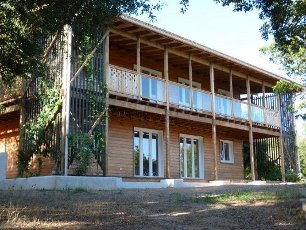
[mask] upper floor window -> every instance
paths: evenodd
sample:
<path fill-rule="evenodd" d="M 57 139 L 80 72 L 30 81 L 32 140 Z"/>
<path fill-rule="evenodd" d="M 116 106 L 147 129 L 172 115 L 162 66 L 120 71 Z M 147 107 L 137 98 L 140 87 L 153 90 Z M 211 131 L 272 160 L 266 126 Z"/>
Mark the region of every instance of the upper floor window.
<path fill-rule="evenodd" d="M 231 141 L 225 140 L 221 140 L 220 143 L 220 159 L 222 163 L 234 163 L 233 145 L 233 142 Z"/>
<path fill-rule="evenodd" d="M 162 78 L 162 72 L 149 68 L 141 66 L 140 67 L 140 71 L 143 75 L 144 74 L 155 77 Z M 137 71 L 137 66 L 135 63 L 133 67 L 134 71 Z"/>

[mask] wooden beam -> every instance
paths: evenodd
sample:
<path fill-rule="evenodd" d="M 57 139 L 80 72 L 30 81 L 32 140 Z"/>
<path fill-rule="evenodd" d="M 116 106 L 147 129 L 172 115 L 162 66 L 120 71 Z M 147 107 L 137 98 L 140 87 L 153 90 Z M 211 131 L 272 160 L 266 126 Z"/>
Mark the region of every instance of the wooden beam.
<path fill-rule="evenodd" d="M 263 81 L 262 84 L 262 106 L 265 107 L 266 107 L 265 94 L 265 85 Z"/>
<path fill-rule="evenodd" d="M 232 71 L 231 69 L 229 74 L 230 82 L 230 89 L 231 105 L 231 114 L 233 118 L 234 116 L 234 106 L 233 102 L 234 104 L 233 98 L 234 100 L 233 89 L 233 80 Z"/>
<path fill-rule="evenodd" d="M 109 92 L 107 92 L 106 95 L 106 105 L 107 111 L 106 109 L 105 132 L 105 156 L 104 160 L 105 162 L 103 170 L 103 175 L 106 176 L 108 175 L 109 147 L 109 102 L 110 101 L 109 96 Z M 104 75 L 106 86 L 109 87 L 110 78 L 109 73 L 109 46 L 110 40 L 109 33 L 109 29 L 107 29 L 105 33 L 106 33 L 106 36 L 104 42 Z"/>
<path fill-rule="evenodd" d="M 286 179 L 285 176 L 285 163 L 284 152 L 283 147 L 284 149 L 283 136 L 282 123 L 281 116 L 278 116 L 281 118 L 279 118 L 281 126 L 280 128 L 279 145 L 280 160 L 281 166 L 281 174 L 282 180 L 284 183 Z M 280 95 L 277 96 L 278 104 L 278 111 L 280 111 L 281 100 Z"/>
<path fill-rule="evenodd" d="M 210 124 L 212 123 L 212 119 L 211 118 L 196 116 L 198 115 L 187 114 L 175 111 L 170 111 L 170 116 L 176 118 L 187 120 L 191 120 L 197 122 L 205 123 Z"/>
<path fill-rule="evenodd" d="M 166 106 L 165 114 L 166 114 L 165 130 L 166 134 L 166 178 L 170 178 L 171 177 L 170 174 L 170 115 L 169 94 L 168 85 L 169 87 L 169 82 L 168 57 L 168 47 L 165 47 L 164 52 L 164 70 L 165 86 Z"/>
<path fill-rule="evenodd" d="M 161 115 L 165 115 L 165 110 L 163 109 L 150 106 L 141 104 L 133 103 L 134 102 L 123 101 L 111 98 L 109 98 L 109 105 L 112 106 L 122 107 L 124 108 L 131 109 L 139 111 L 147 112 Z"/>
<path fill-rule="evenodd" d="M 192 97 L 193 96 L 192 93 L 193 95 L 192 88 L 193 90 L 192 85 L 193 78 L 192 71 L 192 58 L 190 54 L 189 57 L 189 95 L 190 93 L 189 97 L 190 107 L 192 110 L 192 102 L 193 104 Z"/>
<path fill-rule="evenodd" d="M 250 154 L 250 158 L 252 179 L 253 181 L 256 180 L 255 169 L 254 154 L 253 137 L 252 117 L 251 102 L 251 95 L 250 84 L 250 80 L 251 79 L 247 78 L 246 83 L 247 91 L 248 107 L 248 111 L 249 129 L 249 136 Z"/>
<path fill-rule="evenodd" d="M 214 162 L 214 166 L 215 180 L 218 180 L 218 167 L 219 159 L 217 151 L 217 136 L 216 123 L 215 104 L 215 89 L 214 80 L 215 82 L 214 75 L 214 66 L 211 62 L 210 67 L 210 84 L 212 96 L 212 136 L 213 144 Z"/>

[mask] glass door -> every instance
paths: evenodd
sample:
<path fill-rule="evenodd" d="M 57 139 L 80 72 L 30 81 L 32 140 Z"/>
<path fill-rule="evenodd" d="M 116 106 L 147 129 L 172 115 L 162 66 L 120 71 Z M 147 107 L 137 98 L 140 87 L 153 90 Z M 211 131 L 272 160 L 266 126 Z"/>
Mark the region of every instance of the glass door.
<path fill-rule="evenodd" d="M 202 138 L 200 137 L 187 136 L 181 135 L 180 140 L 180 173 L 181 177 L 186 178 L 199 178 L 203 177 L 203 161 L 202 152 L 201 150 Z"/>

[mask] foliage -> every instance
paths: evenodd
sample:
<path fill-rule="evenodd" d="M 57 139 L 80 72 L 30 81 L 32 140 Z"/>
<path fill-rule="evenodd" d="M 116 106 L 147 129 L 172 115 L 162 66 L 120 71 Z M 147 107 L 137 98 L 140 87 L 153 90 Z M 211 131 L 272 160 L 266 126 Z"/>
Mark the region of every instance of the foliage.
<path fill-rule="evenodd" d="M 280 49 L 278 44 L 272 43 L 271 45 L 260 49 L 261 52 L 266 55 L 269 56 L 269 60 L 275 63 L 276 64 L 282 65 L 282 68 L 287 72 L 288 76 L 295 77 L 303 77 L 302 80 L 306 80 L 303 78 L 306 77 L 306 48 L 303 48 L 301 46 L 298 50 L 294 51 L 291 44 L 286 46 L 288 47 Z M 282 50 L 285 50 L 286 48 L 286 52 L 282 52 Z"/>
<path fill-rule="evenodd" d="M 45 157 L 51 155 L 53 159 L 57 160 L 58 156 L 58 153 L 55 148 L 50 142 L 51 137 L 50 132 L 55 126 L 55 118 L 59 111 L 62 105 L 62 100 L 59 88 L 54 82 L 50 80 L 46 80 L 44 76 L 37 79 L 38 84 L 36 93 L 35 94 L 35 99 L 40 105 L 41 110 L 36 117 L 26 122 L 22 127 L 23 137 L 22 144 L 23 148 L 19 150 L 18 157 L 18 163 L 19 175 L 22 176 L 26 175 L 27 176 L 32 175 L 29 163 L 34 154 L 40 157 Z M 42 162 L 38 161 L 39 165 L 38 169 L 42 167 Z M 39 174 L 39 169 L 38 172 L 34 174 Z"/>
<path fill-rule="evenodd" d="M 24 79 L 29 79 L 43 64 L 43 56 L 45 51 L 43 45 L 40 41 L 44 38 L 61 32 L 66 24 L 70 25 L 75 27 L 74 34 L 79 41 L 84 41 L 86 36 L 92 37 L 106 25 L 111 25 L 117 17 L 123 14 L 146 14 L 152 19 L 154 19 L 154 12 L 161 9 L 163 4 L 158 0 L 154 1 L 146 0 L 78 0 L 56 1 L 26 0 L 28 1 L 2 0 L 0 4 L 0 42 L 1 46 L 0 51 L 0 81 L 9 86 L 18 76 Z M 188 0 L 181 0 L 183 12 L 188 6 Z"/>
<path fill-rule="evenodd" d="M 287 172 L 285 176 L 286 177 L 286 181 L 289 182 L 302 182 L 304 178 L 304 177 L 302 173 L 298 173 L 291 171 L 293 172 Z"/>
<path fill-rule="evenodd" d="M 296 93 L 301 91 L 303 89 L 299 85 L 293 82 L 283 81 L 285 80 L 279 80 L 276 85 L 273 87 L 273 91 L 277 94 L 288 93 Z"/>
<path fill-rule="evenodd" d="M 305 177 L 306 175 L 306 139 L 304 139 L 300 141 L 298 145 L 298 152 L 300 160 L 300 166 L 301 172 Z"/>

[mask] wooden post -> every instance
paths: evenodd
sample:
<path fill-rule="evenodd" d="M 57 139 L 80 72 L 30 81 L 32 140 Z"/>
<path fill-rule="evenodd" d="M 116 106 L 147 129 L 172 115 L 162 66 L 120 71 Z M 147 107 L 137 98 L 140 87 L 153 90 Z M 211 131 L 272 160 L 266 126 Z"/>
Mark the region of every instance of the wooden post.
<path fill-rule="evenodd" d="M 256 180 L 255 172 L 254 155 L 253 137 L 252 119 L 251 99 L 250 81 L 249 77 L 248 76 L 246 81 L 247 85 L 247 91 L 248 107 L 248 111 L 249 129 L 249 135 L 250 153 L 251 169 L 252 179 L 253 181 Z"/>
<path fill-rule="evenodd" d="M 265 127 L 267 124 L 266 113 L 265 109 L 266 105 L 265 100 L 266 102 L 265 97 L 265 86 L 263 81 L 262 83 L 262 107 L 264 107 L 264 123 Z"/>
<path fill-rule="evenodd" d="M 212 63 L 210 65 L 210 84 L 212 96 L 212 107 L 211 105 L 212 113 L 212 134 L 213 144 L 214 162 L 214 166 L 215 180 L 218 180 L 218 165 L 219 159 L 217 149 L 217 135 L 216 126 L 215 103 L 215 95 L 214 76 L 214 67 Z"/>
<path fill-rule="evenodd" d="M 168 63 L 168 47 L 165 47 L 164 54 L 164 71 L 165 85 L 166 91 L 165 89 L 166 95 L 166 107 L 165 116 L 166 114 L 165 120 L 165 124 L 166 142 L 166 178 L 170 178 L 170 116 L 169 97 L 169 82 Z"/>
<path fill-rule="evenodd" d="M 233 90 L 233 83 L 232 74 L 232 70 L 230 70 L 229 79 L 230 77 L 230 90 L 231 104 L 231 114 L 233 118 L 234 116 L 234 109 L 233 102 L 234 104 L 233 97 L 234 99 Z"/>
<path fill-rule="evenodd" d="M 192 59 L 190 54 L 189 56 L 189 89 L 190 95 L 189 100 L 191 111 L 192 109 L 192 95 L 193 97 L 192 92 L 192 79 L 193 81 L 192 76 L 193 78 L 192 73 Z"/>
<path fill-rule="evenodd" d="M 265 100 L 265 86 L 263 81 L 262 84 L 262 106 L 265 107 L 266 107 L 265 103 L 266 105 Z"/>
<path fill-rule="evenodd" d="M 61 146 L 61 151 L 63 155 L 62 154 L 61 161 L 62 159 L 61 166 L 62 170 L 65 176 L 69 175 L 68 174 L 68 151 L 69 145 L 68 140 L 69 128 L 70 106 L 70 84 L 71 64 L 72 42 L 72 30 L 70 26 L 66 24 L 64 29 L 65 31 L 65 45 L 63 65 L 62 80 L 63 81 L 62 92 L 64 99 L 63 98 L 62 115 L 62 123 L 61 136 L 62 134 L 61 141 L 62 139 Z"/>
<path fill-rule="evenodd" d="M 281 112 L 279 117 L 280 123 L 280 128 L 279 145 L 280 160 L 281 166 L 281 174 L 282 180 L 284 183 L 286 179 L 285 176 L 285 162 L 284 151 L 283 134 L 282 124 L 281 117 Z M 277 97 L 278 105 L 278 111 L 280 112 L 281 99 L 279 94 Z"/>
<path fill-rule="evenodd" d="M 141 82 L 140 77 L 141 71 L 140 66 L 141 68 L 141 45 L 140 38 L 138 35 L 137 40 L 137 66 L 138 82 L 138 95 L 140 98 L 141 94 Z"/>
<path fill-rule="evenodd" d="M 109 148 L 108 150 L 109 142 L 109 112 L 108 114 L 109 106 L 109 92 L 107 91 L 105 100 L 106 106 L 107 110 L 106 108 L 105 133 L 105 161 L 103 171 L 103 175 L 106 176 L 108 175 L 108 160 Z M 109 75 L 109 29 L 107 29 L 105 33 L 106 33 L 106 36 L 104 42 L 104 77 L 107 88 L 109 88 L 109 80 L 110 82 Z"/>

